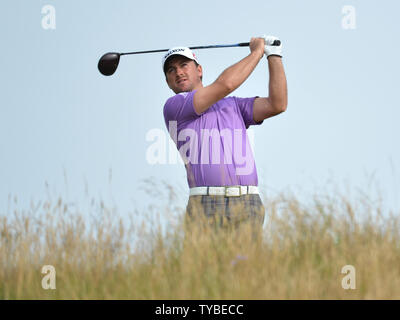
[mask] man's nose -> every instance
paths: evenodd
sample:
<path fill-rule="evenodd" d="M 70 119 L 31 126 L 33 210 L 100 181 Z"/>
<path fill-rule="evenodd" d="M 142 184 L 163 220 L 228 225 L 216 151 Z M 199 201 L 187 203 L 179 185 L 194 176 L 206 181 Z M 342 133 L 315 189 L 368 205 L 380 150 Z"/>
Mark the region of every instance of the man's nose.
<path fill-rule="evenodd" d="M 177 67 L 176 72 L 176 73 L 178 76 L 183 75 L 183 69 L 179 67 Z"/>

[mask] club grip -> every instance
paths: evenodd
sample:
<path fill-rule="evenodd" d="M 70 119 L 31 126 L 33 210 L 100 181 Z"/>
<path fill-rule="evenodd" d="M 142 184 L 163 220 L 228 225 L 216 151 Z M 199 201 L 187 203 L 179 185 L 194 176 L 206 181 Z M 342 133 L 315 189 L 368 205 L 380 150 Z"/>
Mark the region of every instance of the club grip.
<path fill-rule="evenodd" d="M 279 40 L 274 40 L 273 44 L 271 45 L 275 46 L 279 46 L 281 43 L 281 41 Z M 249 46 L 249 42 L 242 42 L 244 43 L 239 43 L 238 46 Z"/>

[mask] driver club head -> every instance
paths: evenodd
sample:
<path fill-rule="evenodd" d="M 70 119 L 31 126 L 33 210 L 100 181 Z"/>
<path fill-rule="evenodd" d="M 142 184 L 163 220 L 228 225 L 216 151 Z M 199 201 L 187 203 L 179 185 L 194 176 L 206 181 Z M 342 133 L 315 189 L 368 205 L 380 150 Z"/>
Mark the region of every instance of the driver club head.
<path fill-rule="evenodd" d="M 106 76 L 109 76 L 113 74 L 116 70 L 118 66 L 120 58 L 120 53 L 111 52 L 103 55 L 100 59 L 98 63 L 98 68 L 101 73 Z"/>

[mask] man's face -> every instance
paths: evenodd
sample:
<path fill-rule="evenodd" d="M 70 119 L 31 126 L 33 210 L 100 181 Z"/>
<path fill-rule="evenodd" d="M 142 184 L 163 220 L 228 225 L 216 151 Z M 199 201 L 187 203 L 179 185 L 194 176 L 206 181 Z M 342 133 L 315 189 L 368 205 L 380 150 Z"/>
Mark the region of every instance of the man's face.
<path fill-rule="evenodd" d="M 176 93 L 191 91 L 201 85 L 202 68 L 200 65 L 196 66 L 195 62 L 188 58 L 183 56 L 175 55 L 167 60 L 166 71 L 166 80 L 169 87 L 171 89 Z"/>

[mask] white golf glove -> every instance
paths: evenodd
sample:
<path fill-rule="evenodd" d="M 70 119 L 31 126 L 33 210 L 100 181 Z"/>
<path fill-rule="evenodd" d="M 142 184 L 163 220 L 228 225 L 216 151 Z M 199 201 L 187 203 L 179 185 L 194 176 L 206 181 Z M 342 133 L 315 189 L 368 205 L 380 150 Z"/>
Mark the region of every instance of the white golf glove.
<path fill-rule="evenodd" d="M 270 55 L 274 55 L 282 57 L 282 42 L 279 46 L 275 45 L 272 45 L 272 43 L 276 40 L 280 40 L 280 39 L 274 36 L 269 35 L 269 36 L 264 35 L 260 38 L 264 38 L 265 41 L 264 52 L 267 59 Z"/>

